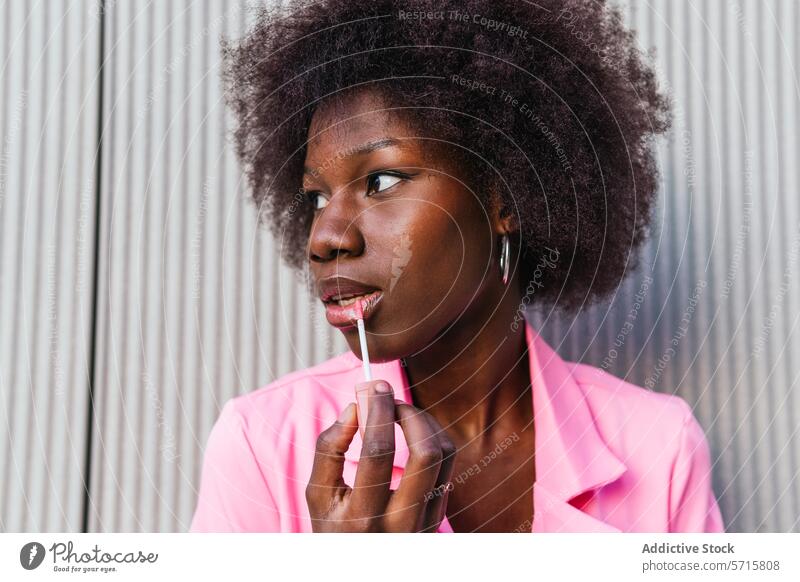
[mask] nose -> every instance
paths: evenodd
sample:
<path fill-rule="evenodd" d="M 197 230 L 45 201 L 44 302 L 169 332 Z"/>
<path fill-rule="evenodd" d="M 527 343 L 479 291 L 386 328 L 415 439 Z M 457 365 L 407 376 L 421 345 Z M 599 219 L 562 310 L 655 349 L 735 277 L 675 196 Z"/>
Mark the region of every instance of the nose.
<path fill-rule="evenodd" d="M 337 195 L 332 196 L 325 208 L 319 212 L 312 224 L 308 245 L 308 257 L 311 262 L 322 263 L 339 258 L 341 254 L 357 256 L 363 252 L 364 246 L 364 240 L 359 225 L 359 209 L 351 203 L 349 193 L 341 192 Z"/>

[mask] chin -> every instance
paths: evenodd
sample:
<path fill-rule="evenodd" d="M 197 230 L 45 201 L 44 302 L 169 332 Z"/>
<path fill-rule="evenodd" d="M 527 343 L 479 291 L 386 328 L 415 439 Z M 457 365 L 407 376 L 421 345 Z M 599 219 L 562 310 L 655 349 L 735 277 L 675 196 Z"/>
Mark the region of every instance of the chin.
<path fill-rule="evenodd" d="M 399 359 L 406 356 L 408 352 L 403 350 L 400 346 L 391 345 L 391 342 L 381 341 L 384 337 L 368 335 L 368 343 L 369 359 L 371 363 L 384 363 Z M 353 354 L 363 361 L 357 328 L 354 327 L 343 330 L 349 347 Z"/>

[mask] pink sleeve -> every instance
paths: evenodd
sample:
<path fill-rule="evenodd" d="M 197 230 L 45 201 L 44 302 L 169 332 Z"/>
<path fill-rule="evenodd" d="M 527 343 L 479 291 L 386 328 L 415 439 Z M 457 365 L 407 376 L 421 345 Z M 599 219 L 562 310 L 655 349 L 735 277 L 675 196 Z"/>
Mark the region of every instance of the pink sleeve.
<path fill-rule="evenodd" d="M 234 408 L 233 400 L 229 400 L 224 406 L 210 433 L 205 450 L 197 504 L 189 532 L 280 532 L 279 512 L 247 436 L 246 421 Z"/>
<path fill-rule="evenodd" d="M 703 429 L 694 416 L 690 407 L 684 401 L 688 414 L 683 423 L 679 448 L 671 476 L 669 499 L 670 509 L 669 532 L 724 532 L 724 525 L 719 507 L 712 488 L 712 477 L 710 451 Z"/>

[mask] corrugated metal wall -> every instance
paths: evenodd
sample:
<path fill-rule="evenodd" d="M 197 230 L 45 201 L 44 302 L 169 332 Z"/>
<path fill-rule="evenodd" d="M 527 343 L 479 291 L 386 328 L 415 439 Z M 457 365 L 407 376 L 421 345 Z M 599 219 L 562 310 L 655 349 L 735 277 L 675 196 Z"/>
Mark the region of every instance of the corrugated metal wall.
<path fill-rule="evenodd" d="M 291 370 L 311 365 L 347 349 L 305 292 L 301 279 L 278 262 L 275 240 L 258 228 L 226 136 L 231 124 L 219 97 L 218 35 L 239 35 L 249 19 L 244 3 L 192 0 L 169 2 L 11 2 L 0 5 L 0 383 L 3 428 L 0 432 L 0 531 L 185 531 L 192 515 L 204 443 L 222 404 L 231 396 L 257 388 Z M 800 7 L 794 0 L 663 0 L 631 2 L 628 15 L 644 46 L 656 46 L 659 73 L 677 103 L 675 131 L 661 149 L 664 184 L 659 224 L 643 261 L 611 306 L 591 308 L 573 322 L 532 313 L 533 321 L 565 357 L 596 364 L 641 385 L 685 396 L 707 432 L 715 460 L 715 488 L 729 531 L 800 531 L 800 404 L 795 393 L 800 358 L 798 276 L 800 213 L 798 198 L 798 80 Z"/>
<path fill-rule="evenodd" d="M 99 39 L 96 21 L 88 17 L 85 9 L 71 2 L 5 2 L 0 7 L 0 395 L 0 531 L 81 529 L 87 442 L 87 379 L 92 357 L 95 203 L 95 160 L 97 147 Z"/>

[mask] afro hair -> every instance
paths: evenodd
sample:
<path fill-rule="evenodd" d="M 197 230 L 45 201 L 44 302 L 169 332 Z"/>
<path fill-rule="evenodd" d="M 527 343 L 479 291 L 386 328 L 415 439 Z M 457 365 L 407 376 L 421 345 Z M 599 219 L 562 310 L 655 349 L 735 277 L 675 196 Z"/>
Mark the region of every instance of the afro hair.
<path fill-rule="evenodd" d="M 619 8 L 602 0 L 477 1 L 302 0 L 261 8 L 253 25 L 243 38 L 223 41 L 225 94 L 237 124 L 232 136 L 260 217 L 283 242 L 281 253 L 290 266 L 302 269 L 308 260 L 305 249 L 314 215 L 312 203 L 303 196 L 302 177 L 310 121 L 317 108 L 358 90 L 372 89 L 419 134 L 440 140 L 442 153 L 464 171 L 461 177 L 485 204 L 499 196 L 502 214 L 514 216 L 518 229 L 522 286 L 528 287 L 544 248 L 558 249 L 561 258 L 555 268 L 538 271 L 535 302 L 570 311 L 610 295 L 637 263 L 638 249 L 647 237 L 659 186 L 653 138 L 670 127 L 669 101 L 659 90 L 649 55 L 638 48 L 635 33 L 626 27 Z"/>

